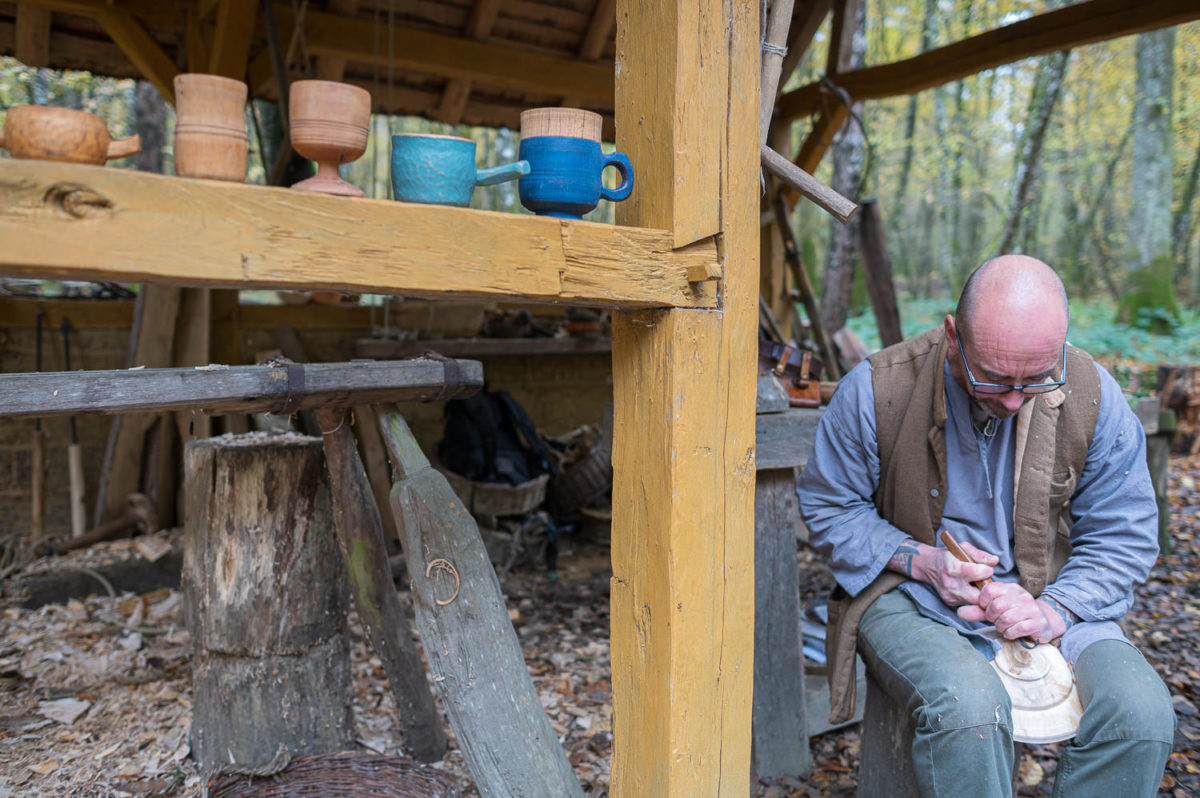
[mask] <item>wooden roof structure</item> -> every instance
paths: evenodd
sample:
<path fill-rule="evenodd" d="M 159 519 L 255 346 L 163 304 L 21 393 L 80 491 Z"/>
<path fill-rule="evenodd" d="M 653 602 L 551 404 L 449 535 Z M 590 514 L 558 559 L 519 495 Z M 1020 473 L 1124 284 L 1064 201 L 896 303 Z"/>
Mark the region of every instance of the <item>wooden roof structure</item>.
<path fill-rule="evenodd" d="M 173 74 L 190 69 L 247 79 L 257 96 L 270 96 L 284 76 L 271 68 L 273 49 L 297 70 L 368 83 L 378 107 L 453 121 L 514 126 L 522 107 L 571 103 L 606 113 L 638 173 L 635 193 L 617 208 L 617 225 L 329 196 L 68 164 L 0 159 L 0 274 L 225 287 L 295 287 L 448 297 L 520 298 L 613 307 L 614 453 L 612 623 L 614 744 L 612 796 L 745 795 L 750 769 L 754 594 L 755 375 L 760 248 L 760 4 L 755 0 L 291 0 L 266 7 L 243 0 L 12 0 L 0 3 L 0 51 L 32 64 L 147 77 L 170 98 Z M 834 14 L 827 78 L 859 99 L 905 93 L 1027 56 L 1200 18 L 1197 0 L 1087 0 L 895 64 L 846 71 L 846 25 L 860 0 L 795 0 L 786 61 L 794 67 L 822 20 Z M 815 114 L 815 125 L 797 161 L 812 172 L 846 111 L 826 86 L 803 87 L 779 100 L 785 119 Z"/>
<path fill-rule="evenodd" d="M 179 71 L 206 72 L 246 79 L 256 97 L 271 98 L 277 90 L 271 51 L 272 36 L 276 37 L 291 80 L 309 77 L 353 82 L 371 91 L 377 111 L 420 116 L 452 124 L 518 127 L 521 109 L 559 105 L 588 108 L 605 115 L 607 132 L 612 133 L 616 0 L 280 0 L 262 14 L 258 2 L 218 0 L 11 0 L 0 3 L 0 55 L 12 55 L 28 65 L 88 71 L 107 76 L 149 79 L 170 99 L 172 76 Z M 1085 0 L 897 62 L 848 72 L 837 69 L 837 52 L 831 53 L 826 83 L 808 85 L 783 96 L 778 104 L 784 121 L 818 114 L 828 106 L 830 82 L 858 101 L 907 94 L 1025 57 L 1199 19 L 1196 3 L 1185 0 Z M 783 79 L 797 66 L 818 26 L 841 0 L 795 0 Z"/>

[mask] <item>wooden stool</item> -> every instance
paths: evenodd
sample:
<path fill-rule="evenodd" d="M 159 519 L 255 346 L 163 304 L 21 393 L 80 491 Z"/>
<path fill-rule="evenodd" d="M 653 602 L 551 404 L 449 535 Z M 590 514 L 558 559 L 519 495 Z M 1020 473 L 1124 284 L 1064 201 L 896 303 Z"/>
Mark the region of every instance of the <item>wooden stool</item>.
<path fill-rule="evenodd" d="M 915 774 L 911 753 L 915 727 L 912 717 L 886 693 L 868 673 L 866 679 L 866 695 L 861 734 L 858 794 L 864 796 L 887 796 L 891 798 L 920 798 L 921 794 Z M 1013 770 L 1013 794 L 1016 795 L 1020 761 L 1025 744 L 1016 743 Z"/>

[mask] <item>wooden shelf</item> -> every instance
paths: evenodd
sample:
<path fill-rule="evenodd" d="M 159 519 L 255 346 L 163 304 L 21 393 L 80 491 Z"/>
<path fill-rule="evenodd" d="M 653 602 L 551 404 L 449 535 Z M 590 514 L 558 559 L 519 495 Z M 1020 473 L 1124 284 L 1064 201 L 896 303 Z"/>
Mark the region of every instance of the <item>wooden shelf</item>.
<path fill-rule="evenodd" d="M 0 275 L 127 282 L 153 281 L 194 286 L 327 290 L 431 297 L 459 296 L 626 308 L 675 307 L 716 308 L 718 281 L 688 283 L 688 272 L 720 274 L 715 240 L 708 238 L 675 250 L 670 232 L 516 214 L 310 194 L 286 189 L 165 176 L 114 168 L 9 159 L 0 161 Z"/>
<path fill-rule="evenodd" d="M 379 339 L 359 339 L 356 343 L 356 357 L 382 359 L 414 357 L 429 349 L 447 357 L 483 357 L 594 353 L 611 353 L 611 338 L 548 338 L 456 338 L 398 341 Z"/>

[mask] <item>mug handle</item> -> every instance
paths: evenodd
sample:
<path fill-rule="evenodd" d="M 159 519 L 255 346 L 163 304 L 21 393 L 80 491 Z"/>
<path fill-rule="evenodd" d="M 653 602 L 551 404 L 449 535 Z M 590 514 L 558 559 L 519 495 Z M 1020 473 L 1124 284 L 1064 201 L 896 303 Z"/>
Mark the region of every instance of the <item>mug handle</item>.
<path fill-rule="evenodd" d="M 609 166 L 615 166 L 622 177 L 622 184 L 613 190 L 603 186 L 600 191 L 601 197 L 613 201 L 620 201 L 629 197 L 633 188 L 633 169 L 628 156 L 620 152 L 614 152 L 603 159 L 601 171 Z"/>
<path fill-rule="evenodd" d="M 475 185 L 494 185 L 530 174 L 530 163 L 526 160 L 521 160 L 516 162 L 486 169 L 477 170 Z"/>
<path fill-rule="evenodd" d="M 141 142 L 139 134 L 135 134 L 127 138 L 110 141 L 106 154 L 106 159 L 123 158 L 141 153 Z"/>

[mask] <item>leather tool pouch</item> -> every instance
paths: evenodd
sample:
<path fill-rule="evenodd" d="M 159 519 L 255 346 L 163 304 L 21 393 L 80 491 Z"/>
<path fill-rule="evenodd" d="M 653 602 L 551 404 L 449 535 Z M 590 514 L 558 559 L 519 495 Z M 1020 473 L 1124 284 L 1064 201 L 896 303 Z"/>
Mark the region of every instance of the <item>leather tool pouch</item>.
<path fill-rule="evenodd" d="M 780 380 L 789 396 L 789 405 L 801 407 L 818 407 L 820 403 L 820 392 L 819 383 L 822 367 L 821 362 L 808 351 L 766 340 L 760 339 L 759 344 L 758 375 L 772 374 Z"/>

